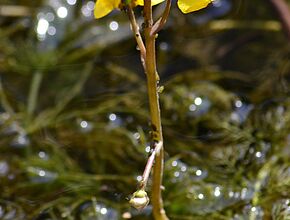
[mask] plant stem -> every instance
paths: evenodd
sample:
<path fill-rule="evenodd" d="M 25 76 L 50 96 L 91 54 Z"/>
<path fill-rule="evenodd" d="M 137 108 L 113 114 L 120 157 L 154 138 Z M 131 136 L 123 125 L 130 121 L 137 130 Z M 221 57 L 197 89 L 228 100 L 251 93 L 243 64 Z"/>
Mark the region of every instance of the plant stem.
<path fill-rule="evenodd" d="M 149 177 L 150 174 L 155 160 L 156 152 L 160 152 L 160 150 L 163 144 L 162 142 L 158 142 L 160 143 L 156 143 L 153 151 L 147 161 L 147 163 L 142 176 L 142 180 L 140 184 L 140 189 L 145 191 L 145 190 Z"/>
<path fill-rule="evenodd" d="M 42 83 L 43 73 L 39 71 L 34 74 L 32 79 L 27 102 L 27 111 L 29 119 L 33 114 L 35 110 L 38 97 L 38 95 L 40 87 L 41 81 Z"/>
<path fill-rule="evenodd" d="M 170 10 L 171 6 L 171 0 L 167 0 L 166 3 L 166 5 L 162 16 L 153 26 L 151 31 L 151 35 L 155 35 L 156 34 L 162 29 L 166 22 L 169 15 Z"/>
<path fill-rule="evenodd" d="M 144 45 L 142 37 L 140 33 L 138 24 L 137 24 L 135 16 L 133 11 L 130 5 L 128 5 L 127 8 L 128 15 L 135 38 L 140 51 L 141 61 L 144 68 L 144 69 L 146 68 L 145 65 L 146 53 L 146 49 Z"/>
<path fill-rule="evenodd" d="M 155 40 L 156 36 L 151 34 L 153 23 L 152 11 L 151 0 L 145 0 L 144 3 L 144 10 L 145 36 L 146 54 L 146 58 L 145 62 L 146 66 L 145 73 L 146 71 L 147 80 L 148 94 L 150 110 L 151 124 L 153 131 L 153 142 L 158 143 L 163 143 L 162 128 L 161 123 L 160 108 L 159 104 L 158 83 L 159 79 L 156 68 Z M 155 164 L 153 170 L 153 178 L 152 195 L 153 213 L 155 220 L 166 220 L 168 219 L 163 208 L 163 201 L 161 195 L 161 189 L 163 173 L 163 166 L 164 155 L 163 144 L 162 144 L 159 151 L 156 151 Z"/>
<path fill-rule="evenodd" d="M 280 18 L 280 20 L 284 28 L 284 30 L 288 38 L 289 41 L 290 39 L 290 12 L 288 4 L 283 0 L 269 0 L 270 2 L 273 6 L 277 12 Z"/>

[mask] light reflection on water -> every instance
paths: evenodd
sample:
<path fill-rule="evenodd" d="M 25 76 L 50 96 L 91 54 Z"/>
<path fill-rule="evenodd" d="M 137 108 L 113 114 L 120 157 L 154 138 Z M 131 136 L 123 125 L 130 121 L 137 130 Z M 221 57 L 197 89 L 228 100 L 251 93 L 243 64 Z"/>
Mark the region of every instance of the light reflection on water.
<path fill-rule="evenodd" d="M 118 220 L 120 216 L 119 217 L 119 212 L 115 209 L 101 202 L 95 201 L 93 198 L 93 202 L 87 202 L 83 204 L 79 207 L 80 213 L 80 217 L 81 219 L 94 220 Z"/>
<path fill-rule="evenodd" d="M 58 176 L 58 174 L 54 172 L 50 171 L 37 167 L 28 167 L 27 169 L 28 173 L 30 176 L 31 181 L 35 183 L 46 183 L 54 181 Z"/>
<path fill-rule="evenodd" d="M 247 187 L 242 187 L 233 189 L 230 185 L 226 186 L 209 182 L 207 182 L 207 178 L 210 178 L 210 174 L 204 169 L 193 166 L 190 166 L 183 162 L 179 159 L 176 159 L 171 161 L 167 161 L 166 166 L 165 176 L 167 181 L 171 180 L 175 187 L 182 187 L 184 192 L 180 192 L 180 194 L 174 195 L 176 196 L 172 201 L 172 206 L 175 206 L 174 200 L 179 200 L 179 196 L 184 199 L 184 198 L 188 198 L 188 208 L 184 208 L 190 213 L 211 213 L 241 202 L 245 202 L 246 203 L 250 202 L 255 194 L 254 183 L 250 182 L 245 183 Z M 259 220 L 263 214 L 261 208 L 257 207 L 249 210 L 245 208 L 246 211 L 253 216 L 255 215 Z M 202 181 L 202 185 L 198 183 Z"/>

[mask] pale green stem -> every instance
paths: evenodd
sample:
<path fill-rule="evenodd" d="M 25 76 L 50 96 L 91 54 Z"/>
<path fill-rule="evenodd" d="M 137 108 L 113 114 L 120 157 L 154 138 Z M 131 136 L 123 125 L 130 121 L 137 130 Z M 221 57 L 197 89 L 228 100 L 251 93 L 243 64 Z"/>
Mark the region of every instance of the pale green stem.
<path fill-rule="evenodd" d="M 34 112 L 37 104 L 38 96 L 40 87 L 43 77 L 43 73 L 39 71 L 37 71 L 33 76 L 31 83 L 31 84 L 28 97 L 27 104 L 27 112 L 29 119 L 30 119 Z"/>

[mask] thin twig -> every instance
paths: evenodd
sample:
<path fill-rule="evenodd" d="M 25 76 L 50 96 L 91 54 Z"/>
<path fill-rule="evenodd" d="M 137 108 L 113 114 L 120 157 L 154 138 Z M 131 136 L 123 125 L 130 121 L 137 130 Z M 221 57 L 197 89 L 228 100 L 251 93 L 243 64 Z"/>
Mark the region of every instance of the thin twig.
<path fill-rule="evenodd" d="M 153 151 L 147 161 L 147 163 L 142 176 L 142 180 L 140 184 L 140 189 L 145 190 L 145 189 L 147 185 L 150 174 L 155 160 L 156 153 L 160 153 L 159 152 L 163 144 L 161 143 L 163 142 L 159 142 L 154 144 L 154 148 Z"/>
<path fill-rule="evenodd" d="M 166 5 L 162 16 L 153 26 L 150 34 L 153 35 L 155 35 L 162 29 L 166 22 L 169 15 L 170 10 L 171 6 L 171 0 L 167 0 L 166 3 Z"/>
<path fill-rule="evenodd" d="M 138 24 L 137 24 L 135 16 L 133 11 L 130 5 L 128 5 L 127 8 L 128 16 L 131 23 L 132 29 L 133 32 L 138 46 L 140 51 L 141 59 L 142 64 L 144 68 L 146 68 L 145 67 L 146 49 L 144 45 L 142 37 L 140 33 Z"/>
<path fill-rule="evenodd" d="M 288 4 L 283 0 L 269 0 L 270 2 L 273 6 L 277 12 L 280 18 L 282 25 L 283 23 L 284 30 L 288 38 L 289 41 L 290 39 L 290 12 Z"/>

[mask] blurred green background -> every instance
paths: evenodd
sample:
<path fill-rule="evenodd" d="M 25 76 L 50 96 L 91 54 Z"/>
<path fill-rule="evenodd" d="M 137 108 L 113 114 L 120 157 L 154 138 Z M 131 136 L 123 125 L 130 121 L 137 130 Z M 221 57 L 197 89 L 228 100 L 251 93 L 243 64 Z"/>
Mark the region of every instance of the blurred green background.
<path fill-rule="evenodd" d="M 139 54 L 126 15 L 115 11 L 105 18 L 98 20 L 93 19 L 94 1 L 80 0 L 0 0 L 0 219 L 11 220 L 25 219 L 54 220 L 58 219 L 105 220 L 130 219 L 152 219 L 151 206 L 139 212 L 129 207 L 128 201 L 140 178 L 150 151 L 148 102 L 146 92 L 146 81 L 139 58 Z M 217 0 L 209 7 L 194 14 L 182 15 L 174 2 L 168 23 L 159 34 L 157 42 L 158 68 L 164 90 L 161 96 L 161 103 L 166 155 L 164 182 L 164 195 L 165 207 L 170 219 L 183 220 L 264 220 L 290 220 L 290 102 L 289 93 L 290 71 L 290 45 L 278 15 L 269 0 Z M 154 8 L 156 19 L 162 12 L 163 4 Z M 141 11 L 138 7 L 135 12 L 140 16 Z"/>

